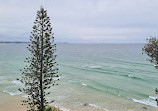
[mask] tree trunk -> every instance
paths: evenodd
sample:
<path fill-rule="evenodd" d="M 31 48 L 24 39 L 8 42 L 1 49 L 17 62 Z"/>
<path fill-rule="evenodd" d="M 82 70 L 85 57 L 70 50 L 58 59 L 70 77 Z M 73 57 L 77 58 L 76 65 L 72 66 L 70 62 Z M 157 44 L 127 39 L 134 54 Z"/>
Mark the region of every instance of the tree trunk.
<path fill-rule="evenodd" d="M 41 96 L 41 111 L 44 111 L 44 107 L 43 98 L 43 85 L 42 81 L 43 67 L 43 18 L 42 21 L 42 29 L 41 42 L 41 61 L 39 62 L 41 62 L 40 66 L 41 64 L 40 75 L 40 88 L 41 94 L 40 92 Z"/>

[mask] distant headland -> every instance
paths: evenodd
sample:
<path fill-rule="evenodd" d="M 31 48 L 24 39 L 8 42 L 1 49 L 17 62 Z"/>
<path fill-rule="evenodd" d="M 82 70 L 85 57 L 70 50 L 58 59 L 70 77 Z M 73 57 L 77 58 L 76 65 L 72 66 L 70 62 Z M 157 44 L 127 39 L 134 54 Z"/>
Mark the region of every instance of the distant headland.
<path fill-rule="evenodd" d="M 5 44 L 14 43 L 18 44 L 23 43 L 28 43 L 30 42 L 22 41 L 0 41 L 0 44 Z"/>

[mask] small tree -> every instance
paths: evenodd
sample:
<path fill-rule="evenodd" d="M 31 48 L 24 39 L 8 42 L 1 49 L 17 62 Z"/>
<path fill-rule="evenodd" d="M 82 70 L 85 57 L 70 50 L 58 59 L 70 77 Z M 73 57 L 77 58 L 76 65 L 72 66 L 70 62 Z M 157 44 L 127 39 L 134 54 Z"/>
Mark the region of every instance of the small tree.
<path fill-rule="evenodd" d="M 152 63 L 153 63 L 156 69 L 158 69 L 158 39 L 155 38 L 157 37 L 150 37 L 152 38 L 148 39 L 147 40 L 148 43 L 144 45 L 144 48 L 142 50 L 151 58 L 147 59 L 148 60 Z M 156 87 L 155 92 L 157 94 L 158 94 L 158 90 Z M 157 103 L 158 106 L 158 99 L 156 99 Z"/>
<path fill-rule="evenodd" d="M 22 92 L 28 95 L 28 100 L 22 101 L 24 103 L 21 105 L 28 105 L 29 110 L 27 111 L 44 111 L 45 107 L 50 103 L 54 101 L 52 101 L 48 102 L 45 97 L 49 94 L 48 89 L 49 89 L 52 87 L 50 86 L 59 85 L 54 83 L 57 82 L 52 78 L 57 77 L 58 77 L 57 73 L 58 73 L 57 63 L 55 62 L 56 56 L 54 53 L 55 53 L 56 49 L 56 44 L 54 44 L 54 39 L 51 26 L 50 19 L 47 15 L 47 12 L 42 6 L 38 12 L 37 10 L 37 16 L 34 23 L 33 30 L 31 33 L 30 40 L 31 41 L 27 48 L 28 48 L 29 52 L 30 50 L 31 56 L 25 59 L 27 60 L 25 61 L 27 64 L 22 73 L 22 78 L 17 80 L 20 80 L 25 86 L 26 87 L 22 89 L 18 89 Z"/>

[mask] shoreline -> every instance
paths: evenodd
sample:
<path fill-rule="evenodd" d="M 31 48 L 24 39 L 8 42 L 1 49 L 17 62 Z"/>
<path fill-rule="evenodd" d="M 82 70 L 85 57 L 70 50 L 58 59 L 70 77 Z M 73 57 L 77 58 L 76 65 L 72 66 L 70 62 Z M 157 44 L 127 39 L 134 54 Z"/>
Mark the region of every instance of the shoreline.
<path fill-rule="evenodd" d="M 1 100 L 4 100 L 2 101 L 0 101 L 0 111 L 25 111 L 27 110 L 26 106 L 22 106 L 20 101 L 25 99 L 26 98 L 19 95 L 16 95 L 12 96 L 6 93 L 0 93 L 0 96 Z M 107 111 L 109 110 L 104 110 L 96 107 L 94 106 L 90 106 L 92 105 L 85 106 L 78 108 L 72 106 L 70 107 L 64 106 L 60 106 L 60 107 L 57 105 L 51 105 L 49 106 L 58 108 L 63 111 L 82 111 L 80 110 L 85 111 Z"/>
<path fill-rule="evenodd" d="M 108 108 L 107 109 L 105 108 L 101 108 L 96 105 L 91 103 L 86 103 L 88 104 L 84 105 L 85 103 L 79 105 L 75 105 L 71 104 L 70 105 L 60 104 L 61 103 L 56 104 L 54 103 L 50 105 L 50 106 L 54 107 L 53 106 L 62 110 L 63 111 L 155 111 L 158 109 L 150 106 L 149 106 L 138 103 L 131 102 L 127 107 L 121 106 L 123 107 L 118 106 L 117 108 L 116 102 L 115 104 L 114 100 L 110 100 L 111 106 L 107 105 L 107 103 L 110 101 L 105 101 L 107 102 L 106 105 L 104 105 Z M 19 95 L 12 96 L 6 93 L 0 93 L 0 98 L 4 101 L 0 101 L 0 111 L 25 111 L 27 110 L 26 106 L 22 106 L 20 101 L 25 99 L 26 98 Z M 112 109 L 109 107 L 113 107 Z M 121 103 L 119 104 L 124 104 L 122 103 Z M 132 103 L 132 107 L 131 105 Z"/>
<path fill-rule="evenodd" d="M 0 100 L 1 98 L 0 105 L 0 111 L 25 111 L 28 109 L 26 107 L 22 106 L 20 101 L 24 98 L 17 95 L 15 96 L 8 95 L 10 94 L 0 93 Z"/>

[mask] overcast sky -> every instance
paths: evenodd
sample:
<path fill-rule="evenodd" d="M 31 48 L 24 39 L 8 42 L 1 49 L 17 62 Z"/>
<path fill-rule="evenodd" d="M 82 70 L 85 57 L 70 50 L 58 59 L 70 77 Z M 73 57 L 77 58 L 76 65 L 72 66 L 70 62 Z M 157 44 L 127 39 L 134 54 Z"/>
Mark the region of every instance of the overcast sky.
<path fill-rule="evenodd" d="M 48 11 L 48 15 L 51 19 L 51 21 L 56 42 L 70 42 L 81 43 L 79 42 L 88 43 L 143 43 L 151 36 L 158 36 L 158 0 L 0 0 L 0 41 L 29 41 L 29 37 L 32 30 L 33 23 L 35 19 L 37 10 L 39 10 L 41 5 Z"/>

